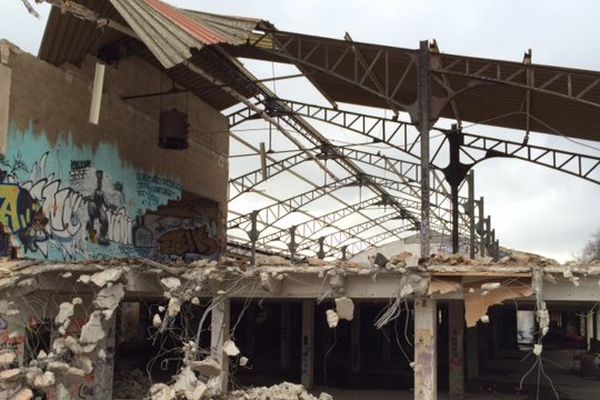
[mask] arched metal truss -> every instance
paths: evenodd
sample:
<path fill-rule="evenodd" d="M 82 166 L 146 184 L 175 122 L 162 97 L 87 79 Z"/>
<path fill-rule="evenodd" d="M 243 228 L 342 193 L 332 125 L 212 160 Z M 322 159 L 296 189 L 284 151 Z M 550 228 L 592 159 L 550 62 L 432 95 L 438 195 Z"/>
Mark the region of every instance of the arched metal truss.
<path fill-rule="evenodd" d="M 329 213 L 294 226 L 276 227 L 282 209 L 290 212 L 314 201 L 314 194 L 327 189 L 320 188 L 298 195 L 299 202 L 292 207 L 289 199 L 279 201 L 245 218 L 255 221 L 249 236 L 254 245 L 265 247 L 274 241 L 283 241 L 291 257 L 298 247 L 318 248 L 317 255 L 352 254 L 352 249 L 362 249 L 393 237 L 401 228 L 389 229 L 374 236 L 363 235 L 366 231 L 398 217 L 409 220 L 413 227 L 402 227 L 403 231 L 420 227 L 421 235 L 428 235 L 431 229 L 447 230 L 452 223 L 453 248 L 457 249 L 460 238 L 470 237 L 469 244 L 473 255 L 476 243 L 479 252 L 499 247 L 489 217 L 484 217 L 483 200 L 475 201 L 473 197 L 473 175 L 468 173 L 477 163 L 492 158 L 502 157 L 522 160 L 576 176 L 596 184 L 600 183 L 600 157 L 531 144 L 528 139 L 532 121 L 543 124 L 531 111 L 532 94 L 559 98 L 599 108 L 600 102 L 595 101 L 600 78 L 590 79 L 574 71 L 556 73 L 550 68 L 493 62 L 485 60 L 468 61 L 440 54 L 436 44 L 421 43 L 420 50 L 393 49 L 379 46 L 329 40 L 277 31 L 266 31 L 251 38 L 248 46 L 257 50 L 258 58 L 291 62 L 302 71 L 321 74 L 360 91 L 355 98 L 365 95 L 365 101 L 357 104 L 385 107 L 394 111 L 394 119 L 340 109 L 325 80 L 308 77 L 334 106 L 328 107 L 278 98 L 267 90 L 262 90 L 253 107 L 240 108 L 228 116 L 231 127 L 267 115 L 288 126 L 308 141 L 313 150 L 276 161 L 231 180 L 232 199 L 254 191 L 258 185 L 309 160 L 333 160 L 350 172 L 352 177 L 330 183 L 333 193 L 339 184 L 371 187 L 377 196 Z M 445 129 L 434 128 L 435 121 L 449 110 L 460 125 L 465 111 L 458 98 L 464 93 L 491 85 L 502 85 L 523 90 L 523 109 L 510 114 L 523 116 L 526 135 L 522 142 L 466 132 L 458 125 Z M 385 145 L 402 157 L 333 145 L 306 122 L 305 118 L 343 128 Z M 345 227 L 333 226 L 330 217 L 345 217 L 366 207 L 386 201 L 392 199 L 395 210 L 363 223 Z M 392 173 L 393 179 L 363 172 L 362 165 Z M 409 112 L 412 122 L 400 121 L 397 116 L 400 110 Z M 438 130 L 440 138 L 432 145 L 429 130 Z M 469 196 L 458 196 L 466 179 Z M 257 231 L 257 225 L 269 230 L 263 237 Z M 334 228 L 334 232 L 319 236 L 325 228 Z M 238 223 L 245 217 L 237 216 L 231 220 Z M 431 127 L 421 124 L 428 117 Z M 551 134 L 559 132 L 547 126 Z M 467 109 L 467 119 L 473 120 Z M 421 218 L 411 217 L 421 212 Z M 461 203 L 465 213 L 459 212 Z M 344 91 L 339 96 L 351 95 Z M 270 215 L 265 222 L 263 214 Z"/>

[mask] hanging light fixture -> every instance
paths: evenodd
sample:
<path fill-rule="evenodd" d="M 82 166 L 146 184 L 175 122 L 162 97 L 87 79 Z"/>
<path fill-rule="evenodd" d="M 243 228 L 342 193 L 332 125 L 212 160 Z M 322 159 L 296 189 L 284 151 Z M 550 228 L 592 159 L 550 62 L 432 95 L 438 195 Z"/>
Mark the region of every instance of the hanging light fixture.
<path fill-rule="evenodd" d="M 165 111 L 161 111 L 159 121 L 159 147 L 166 149 L 179 150 L 187 149 L 189 146 L 188 139 L 189 129 L 188 114 L 174 109 Z"/>

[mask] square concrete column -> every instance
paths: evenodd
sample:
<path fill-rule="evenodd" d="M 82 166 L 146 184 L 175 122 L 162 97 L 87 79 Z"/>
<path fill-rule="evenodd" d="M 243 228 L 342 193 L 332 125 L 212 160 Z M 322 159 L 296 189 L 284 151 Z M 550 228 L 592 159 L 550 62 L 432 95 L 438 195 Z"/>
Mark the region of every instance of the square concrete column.
<path fill-rule="evenodd" d="M 464 313 L 464 305 L 463 300 L 450 300 L 449 305 L 448 321 L 449 337 L 449 398 L 452 400 L 460 400 L 464 398 L 464 329 L 465 324 Z"/>
<path fill-rule="evenodd" d="M 415 347 L 414 354 L 415 358 L 414 363 L 414 400 L 437 400 L 437 310 L 436 301 L 422 298 L 415 300 Z"/>
<path fill-rule="evenodd" d="M 103 361 L 99 359 L 94 362 L 94 383 L 92 389 L 94 399 L 108 399 L 112 398 L 113 390 L 114 366 L 116 323 L 116 319 L 114 315 L 104 323 L 105 337 L 102 341 L 99 342 L 98 347 L 105 351 L 106 357 Z"/>
<path fill-rule="evenodd" d="M 306 389 L 310 389 L 313 387 L 314 379 L 314 330 L 315 308 L 315 304 L 313 300 L 303 300 L 302 307 L 302 336 L 301 369 L 301 383 Z"/>
<path fill-rule="evenodd" d="M 229 372 L 229 361 L 223 350 L 223 346 L 226 341 L 230 339 L 230 299 L 217 297 L 212 300 L 216 304 L 211 313 L 211 357 L 220 365 L 222 372 L 220 378 L 220 386 L 222 394 L 226 394 L 228 390 Z"/>
<path fill-rule="evenodd" d="M 467 378 L 470 379 L 479 379 L 479 337 L 478 326 L 467 329 L 466 339 L 467 355 L 467 364 L 466 362 Z"/>
<path fill-rule="evenodd" d="M 587 350 L 590 351 L 591 347 L 591 341 L 594 336 L 594 320 L 595 320 L 593 311 L 591 311 L 586 314 L 586 336 Z"/>
<path fill-rule="evenodd" d="M 351 369 L 352 373 L 357 374 L 361 371 L 361 343 L 360 339 L 361 331 L 361 318 L 360 305 L 358 302 L 355 306 L 353 318 L 351 322 Z"/>
<path fill-rule="evenodd" d="M 595 317 L 595 335 L 596 340 L 600 340 L 600 312 L 597 311 L 594 313 Z"/>
<path fill-rule="evenodd" d="M 281 302 L 281 315 L 280 338 L 280 366 L 283 371 L 287 371 L 290 366 L 290 356 L 291 334 L 291 308 L 289 302 Z"/>

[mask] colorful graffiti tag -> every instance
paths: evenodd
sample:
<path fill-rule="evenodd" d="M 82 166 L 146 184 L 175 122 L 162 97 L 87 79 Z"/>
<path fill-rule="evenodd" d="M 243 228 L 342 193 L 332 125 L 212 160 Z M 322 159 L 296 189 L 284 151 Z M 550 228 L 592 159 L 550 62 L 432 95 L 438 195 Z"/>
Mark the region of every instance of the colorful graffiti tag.
<path fill-rule="evenodd" d="M 135 231 L 136 244 L 152 250 L 151 258 L 166 260 L 181 259 L 190 261 L 201 258 L 212 258 L 218 254 L 218 229 L 215 221 L 206 217 L 194 216 L 187 218 L 157 216 L 159 215 L 146 215 L 144 225 Z"/>
<path fill-rule="evenodd" d="M 133 234 L 136 219 L 147 211 L 181 197 L 181 183 L 137 170 L 121 161 L 117 148 L 112 145 L 101 143 L 94 148 L 75 146 L 70 135 L 61 137 L 51 143 L 45 134 L 36 134 L 31 130 L 21 131 L 11 124 L 8 140 L 8 154 L 0 163 L 0 223 L 5 231 L 12 232 L 19 241 L 20 249 L 27 257 L 57 260 L 67 260 L 129 257 L 137 255 Z"/>

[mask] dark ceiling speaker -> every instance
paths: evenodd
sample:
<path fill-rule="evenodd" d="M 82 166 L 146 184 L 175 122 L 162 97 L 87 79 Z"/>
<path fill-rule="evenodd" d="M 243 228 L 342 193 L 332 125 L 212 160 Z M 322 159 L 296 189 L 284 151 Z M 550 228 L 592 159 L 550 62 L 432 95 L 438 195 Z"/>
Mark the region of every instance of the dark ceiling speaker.
<path fill-rule="evenodd" d="M 182 150 L 189 147 L 188 140 L 189 129 L 188 116 L 189 114 L 172 109 L 173 110 L 163 111 L 160 113 L 159 124 L 159 147 L 167 149 Z"/>

